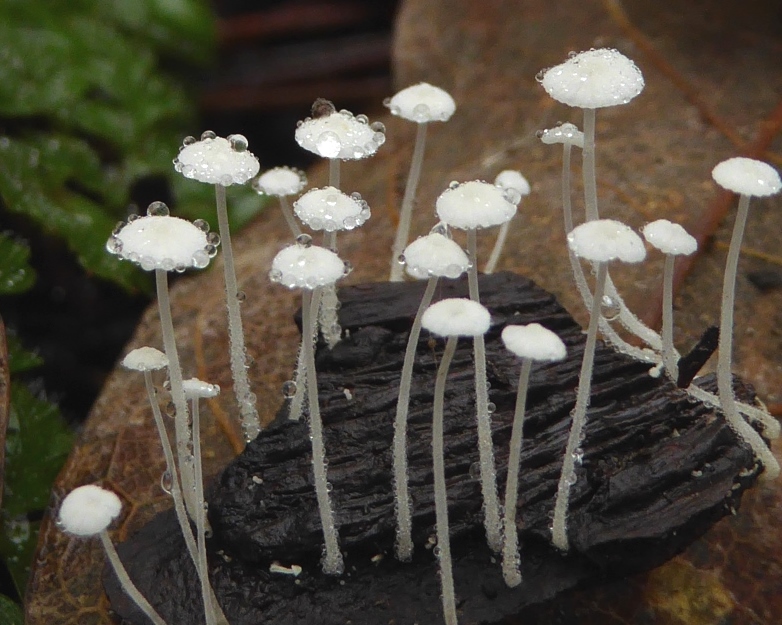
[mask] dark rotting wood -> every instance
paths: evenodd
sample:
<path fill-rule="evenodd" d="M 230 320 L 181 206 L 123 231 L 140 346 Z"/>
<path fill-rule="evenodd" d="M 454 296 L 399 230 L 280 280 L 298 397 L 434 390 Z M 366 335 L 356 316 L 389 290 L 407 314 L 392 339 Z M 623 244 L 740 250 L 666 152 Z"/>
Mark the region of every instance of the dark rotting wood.
<path fill-rule="evenodd" d="M 490 399 L 496 405 L 492 427 L 501 493 L 504 485 L 519 364 L 498 338 L 504 325 L 538 322 L 558 333 L 569 349 L 568 359 L 532 369 L 521 467 L 518 517 L 523 583 L 510 590 L 503 583 L 498 559 L 487 549 L 483 535 L 474 406 L 472 345 L 461 339 L 446 388 L 446 466 L 455 583 L 461 625 L 497 623 L 567 589 L 648 569 L 672 557 L 737 505 L 743 491 L 753 483 L 758 471 L 751 450 L 738 442 L 720 414 L 692 399 L 664 376 L 651 377 L 648 367 L 599 343 L 581 463 L 577 467 L 569 517 L 570 552 L 564 555 L 551 547 L 549 527 L 585 339 L 581 328 L 551 295 L 524 278 L 508 273 L 480 277 L 481 300 L 492 312 L 492 326 L 486 338 Z M 399 377 L 408 332 L 424 287 L 423 283 L 382 283 L 340 289 L 340 320 L 347 335 L 332 351 L 319 344 L 317 360 L 318 381 L 333 501 L 347 570 L 341 578 L 320 573 L 322 538 L 312 479 L 310 446 L 307 423 L 287 421 L 284 405 L 277 421 L 232 462 L 209 491 L 209 516 L 214 534 L 209 542 L 212 582 L 231 625 L 386 625 L 436 624 L 442 621 L 437 561 L 433 554 L 434 516 L 430 445 L 432 392 L 442 342 L 423 334 L 419 342 L 408 424 L 408 451 L 416 552 L 412 563 L 398 563 L 393 556 L 394 510 L 390 448 Z M 118 549 L 133 579 L 170 625 L 203 623 L 198 585 L 171 512 L 158 517 Z M 114 610 L 133 623 L 144 622 L 108 575 L 107 588 Z M 467 295 L 466 281 L 442 281 L 437 298 Z M 304 567 L 299 578 L 268 572 L 272 562 Z M 754 401 L 752 391 L 736 381 L 743 401 Z"/>

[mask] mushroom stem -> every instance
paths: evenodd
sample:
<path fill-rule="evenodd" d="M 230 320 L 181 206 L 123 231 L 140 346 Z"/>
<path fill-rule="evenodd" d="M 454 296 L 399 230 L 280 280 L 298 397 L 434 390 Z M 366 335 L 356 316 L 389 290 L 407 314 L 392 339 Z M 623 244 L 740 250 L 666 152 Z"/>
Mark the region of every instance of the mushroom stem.
<path fill-rule="evenodd" d="M 741 402 L 736 401 L 736 406 L 738 410 L 753 422 L 760 423 L 764 430 L 765 436 L 771 439 L 775 439 L 779 437 L 782 426 L 778 420 L 766 410 Z M 686 390 L 690 394 L 698 400 L 718 408 L 722 407 L 718 396 L 698 386 L 694 381 Z"/>
<path fill-rule="evenodd" d="M 323 246 L 332 251 L 337 253 L 337 249 L 336 238 L 337 234 L 336 229 L 332 231 L 325 231 L 323 239 Z"/>
<path fill-rule="evenodd" d="M 392 247 L 390 281 L 394 282 L 403 281 L 403 268 L 398 259 L 408 244 L 412 215 L 412 211 L 423 163 L 426 140 L 427 123 L 417 123 L 416 140 L 402 204 L 394 242 Z"/>
<path fill-rule="evenodd" d="M 661 333 L 662 337 L 662 360 L 666 371 L 669 378 L 676 384 L 678 380 L 678 360 L 673 340 L 673 280 L 675 261 L 675 256 L 671 254 L 666 254 L 664 263 L 663 278 L 662 323 Z"/>
<path fill-rule="evenodd" d="M 563 143 L 563 156 L 562 179 L 562 198 L 565 232 L 568 233 L 573 230 L 572 204 L 571 195 L 571 164 L 572 144 L 568 143 Z"/>
<path fill-rule="evenodd" d="M 312 336 L 322 289 L 317 288 L 312 291 L 305 289 L 303 293 L 303 302 L 302 309 L 304 362 L 306 370 L 310 417 L 309 421 L 312 446 L 314 481 L 325 545 L 325 553 L 322 564 L 324 573 L 332 575 L 340 575 L 344 569 L 343 557 L 339 549 L 338 538 L 330 498 L 326 464 L 322 425 L 319 407 L 317 379 L 314 351 L 312 341 L 305 339 Z"/>
<path fill-rule="evenodd" d="M 593 108 L 584 108 L 584 124 L 583 128 L 584 138 L 584 143 L 582 151 L 582 173 L 585 202 L 585 213 L 586 221 L 595 220 L 599 218 L 597 197 L 596 178 L 595 151 L 595 130 L 596 110 Z"/>
<path fill-rule="evenodd" d="M 233 254 L 227 210 L 225 185 L 215 184 L 218 225 L 223 249 L 224 269 L 224 277 L 226 289 L 226 303 L 228 314 L 228 323 L 230 350 L 230 364 L 234 383 L 233 388 L 239 407 L 241 423 L 246 443 L 252 441 L 260 431 L 260 420 L 255 404 L 255 398 L 250 389 L 247 372 L 245 347 Z"/>
<path fill-rule="evenodd" d="M 200 572 L 201 591 L 204 607 L 206 625 L 216 625 L 215 612 L 212 597 L 211 587 L 208 574 L 208 564 L 206 548 L 206 503 L 204 498 L 202 460 L 200 438 L 200 418 L 199 399 L 195 398 L 191 400 L 192 417 L 193 450 L 195 477 L 195 496 L 199 506 L 195 518 L 198 548 L 198 568 Z"/>
<path fill-rule="evenodd" d="M 329 158 L 329 185 L 337 189 L 341 188 L 340 187 L 340 177 L 341 169 L 340 164 L 341 162 L 339 158 Z"/>
<path fill-rule="evenodd" d="M 518 586 L 522 581 L 519 569 L 519 560 L 518 537 L 516 522 L 518 493 L 518 477 L 523 436 L 523 429 L 527 391 L 532 362 L 530 358 L 523 358 L 518 385 L 508 463 L 508 469 L 504 505 L 504 539 L 502 568 L 504 580 L 509 587 Z"/>
<path fill-rule="evenodd" d="M 394 466 L 394 478 L 397 520 L 396 549 L 397 558 L 402 561 L 410 561 L 413 551 L 411 509 L 408 487 L 406 443 L 407 420 L 414 362 L 421 329 L 421 317 L 431 302 L 438 282 L 438 277 L 430 277 L 421 301 L 409 335 L 402 370 L 395 418 L 393 446 Z"/>
<path fill-rule="evenodd" d="M 765 467 L 764 475 L 765 479 L 774 479 L 779 475 L 780 467 L 773 454 L 760 436 L 744 419 L 739 412 L 733 391 L 733 378 L 731 370 L 732 353 L 733 309 L 735 297 L 735 285 L 738 261 L 749 208 L 749 196 L 742 194 L 739 201 L 738 210 L 728 254 L 724 276 L 721 309 L 718 362 L 717 367 L 718 394 L 726 420 L 737 436 L 751 447 L 756 457 Z"/>
<path fill-rule="evenodd" d="M 286 197 L 281 195 L 278 196 L 280 207 L 289 228 L 294 238 L 298 237 L 301 233 L 301 229 L 294 216 L 290 203 Z"/>
<path fill-rule="evenodd" d="M 201 568 L 197 546 L 188 520 L 178 474 L 170 442 L 160 409 L 157 401 L 150 371 L 144 370 L 145 385 L 163 450 L 168 472 L 171 476 L 171 493 L 177 520 L 187 548 L 203 586 L 205 577 L 213 608 L 220 623 L 227 621 L 222 614 L 211 587 L 208 581 L 208 571 Z"/>
<path fill-rule="evenodd" d="M 133 583 L 120 559 L 112 542 L 105 529 L 99 535 L 102 544 L 107 557 L 118 579 L 123 590 L 136 604 L 144 613 L 154 625 L 166 625 L 166 623 Z"/>
<path fill-rule="evenodd" d="M 510 221 L 507 221 L 501 225 L 498 233 L 496 241 L 484 270 L 484 274 L 491 274 L 495 270 L 505 244 L 510 225 Z"/>
<path fill-rule="evenodd" d="M 564 455 L 563 464 L 557 490 L 552 527 L 552 541 L 554 546 L 564 551 L 568 550 L 569 546 L 567 535 L 567 514 L 571 488 L 576 481 L 575 466 L 576 451 L 582 440 L 587 410 L 590 401 L 591 381 L 597 338 L 598 323 L 600 318 L 600 306 L 607 278 L 607 263 L 596 263 L 597 275 L 594 295 L 578 386 L 576 403 L 572 413 L 572 423 Z"/>
<path fill-rule="evenodd" d="M 433 408 L 432 443 L 436 522 L 438 556 L 442 590 L 443 611 L 446 625 L 456 625 L 457 621 L 455 595 L 450 548 L 447 494 L 444 461 L 444 398 L 447 375 L 456 349 L 458 337 L 449 335 L 437 373 L 434 395 Z"/>
<path fill-rule="evenodd" d="M 485 342 L 483 334 L 474 337 L 475 385 L 480 474 L 482 491 L 484 502 L 484 522 L 489 548 L 498 553 L 502 547 L 501 524 L 498 499 L 491 427 L 491 417 L 488 407 L 489 402 L 487 382 Z M 480 304 L 477 269 L 477 235 L 475 229 L 468 229 L 467 233 L 468 253 L 471 263 L 468 272 L 468 282 L 470 299 Z"/>
<path fill-rule="evenodd" d="M 191 518 L 195 518 L 197 508 L 194 496 L 194 476 L 192 464 L 190 464 L 190 451 L 189 447 L 191 439 L 188 410 L 184 390 L 182 372 L 175 340 L 168 287 L 167 272 L 161 269 L 155 270 L 158 305 L 164 349 L 169 362 L 168 366 L 172 400 L 175 408 L 175 434 L 177 454 L 177 461 L 182 484 L 182 490 L 187 510 Z"/>

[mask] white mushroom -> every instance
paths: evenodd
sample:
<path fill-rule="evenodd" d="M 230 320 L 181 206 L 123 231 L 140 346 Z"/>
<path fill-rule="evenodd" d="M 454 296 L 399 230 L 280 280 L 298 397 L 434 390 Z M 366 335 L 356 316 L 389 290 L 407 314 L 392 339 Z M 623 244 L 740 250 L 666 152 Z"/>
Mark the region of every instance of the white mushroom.
<path fill-rule="evenodd" d="M 404 89 L 385 101 L 392 114 L 417 123 L 417 129 L 415 145 L 400 212 L 400 217 L 392 250 L 390 281 L 402 281 L 402 267 L 395 261 L 405 248 L 409 239 L 412 211 L 423 162 L 425 148 L 427 127 L 430 122 L 437 121 L 443 122 L 448 121 L 455 111 L 455 101 L 444 89 L 423 82 Z"/>
<path fill-rule="evenodd" d="M 642 239 L 629 227 L 617 221 L 604 219 L 586 222 L 575 228 L 568 236 L 568 246 L 578 256 L 595 264 L 596 277 L 593 302 L 580 374 L 575 407 L 572 413 L 572 422 L 564 457 L 563 466 L 558 485 L 552 525 L 553 544 L 559 549 L 567 550 L 569 546 L 567 534 L 567 514 L 571 488 L 576 481 L 575 464 L 576 451 L 580 446 L 590 399 L 592 371 L 596 345 L 600 307 L 607 279 L 607 263 L 617 260 L 628 263 L 637 263 L 645 259 L 646 253 Z"/>
<path fill-rule="evenodd" d="M 469 268 L 469 259 L 459 245 L 441 233 L 433 231 L 429 234 L 416 240 L 405 248 L 403 257 L 408 274 L 417 279 L 429 279 L 409 334 L 400 381 L 400 386 L 396 409 L 393 446 L 395 495 L 397 519 L 397 529 L 396 552 L 399 559 L 405 562 L 411 558 L 413 550 L 411 518 L 411 504 L 408 491 L 406 444 L 407 439 L 406 430 L 414 361 L 420 333 L 422 314 L 429 307 L 440 277 L 456 279 Z"/>
<path fill-rule="evenodd" d="M 293 215 L 287 196 L 297 195 L 307 184 L 306 174 L 300 170 L 288 167 L 277 167 L 263 173 L 251 183 L 253 188 L 260 195 L 276 196 L 278 200 L 287 224 L 295 238 L 301 234 L 301 230 Z"/>
<path fill-rule="evenodd" d="M 343 558 L 339 549 L 338 536 L 329 491 L 323 433 L 319 405 L 313 337 L 322 288 L 331 285 L 345 274 L 345 263 L 333 252 L 321 247 L 296 244 L 283 249 L 273 258 L 270 280 L 288 287 L 303 289 L 302 308 L 302 340 L 301 344 L 302 360 L 306 376 L 306 385 L 309 402 L 309 420 L 315 490 L 318 503 L 325 544 L 325 553 L 323 559 L 323 570 L 326 574 L 337 575 L 342 574 L 344 566 Z M 298 414 L 290 418 L 299 418 Z"/>
<path fill-rule="evenodd" d="M 534 361 L 550 362 L 563 360 L 566 356 L 566 347 L 560 338 L 553 332 L 536 323 L 523 326 L 506 326 L 503 330 L 501 337 L 506 348 L 523 360 L 519 378 L 508 462 L 508 470 L 504 503 L 504 541 L 502 567 L 504 580 L 509 587 L 518 586 L 522 581 L 519 566 L 518 532 L 516 523 L 518 492 L 518 477 L 523 436 L 523 429 L 528 386 L 531 368 Z"/>
<path fill-rule="evenodd" d="M 444 403 L 445 387 L 448 371 L 456 349 L 458 337 L 465 336 L 476 338 L 484 335 L 489 328 L 491 319 L 489 311 L 478 303 L 467 299 L 454 298 L 443 300 L 427 308 L 422 317 L 422 326 L 437 335 L 447 337 L 447 341 L 438 370 L 436 379 L 433 404 L 432 446 L 438 557 L 439 559 L 445 625 L 457 625 L 455 596 L 450 548 L 447 494 L 445 478 L 444 453 Z"/>
<path fill-rule="evenodd" d="M 506 199 L 511 203 L 518 206 L 522 198 L 531 193 L 531 188 L 528 181 L 519 171 L 513 170 L 505 170 L 497 175 L 493 184 L 504 191 Z M 505 244 L 510 225 L 510 219 L 501 225 L 495 243 L 484 270 L 484 273 L 491 274 L 495 270 Z"/>
<path fill-rule="evenodd" d="M 750 196 L 764 197 L 778 193 L 782 187 L 782 181 L 777 171 L 764 162 L 746 158 L 738 157 L 721 162 L 712 171 L 713 178 L 721 186 L 740 195 L 738 210 L 729 248 L 723 282 L 719 343 L 719 353 L 717 371 L 719 397 L 727 422 L 740 438 L 750 445 L 755 455 L 764 466 L 764 478 L 773 479 L 779 475 L 780 467 L 773 454 L 760 436 L 740 415 L 733 389 L 733 378 L 731 370 L 733 331 L 733 314 L 737 268 L 741 245 L 749 209 Z"/>

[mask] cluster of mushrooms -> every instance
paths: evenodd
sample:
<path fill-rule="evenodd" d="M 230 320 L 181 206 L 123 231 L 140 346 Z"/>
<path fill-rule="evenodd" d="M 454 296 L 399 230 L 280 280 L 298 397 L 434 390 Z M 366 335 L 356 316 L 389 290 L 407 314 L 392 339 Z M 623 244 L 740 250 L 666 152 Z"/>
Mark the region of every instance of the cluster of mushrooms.
<path fill-rule="evenodd" d="M 217 385 L 184 377 L 177 352 L 167 289 L 167 272 L 206 267 L 222 243 L 234 392 L 246 441 L 263 435 L 248 378 L 240 309 L 243 294 L 237 290 L 228 228 L 225 187 L 250 181 L 258 193 L 277 197 L 293 240 L 275 256 L 269 274 L 270 281 L 302 292 L 302 339 L 293 377 L 283 388 L 291 418 L 309 420 L 314 481 L 324 540 L 323 573 L 340 576 L 344 568 L 338 533 L 339 512 L 332 507 L 318 395 L 315 349 L 319 335 L 330 348 L 341 340 L 336 282 L 350 273 L 351 265 L 338 256 L 337 233 L 363 226 L 372 213 L 360 194 L 340 189 L 340 161 L 371 157 L 385 141 L 384 125 L 317 100 L 310 117 L 299 123 L 295 138 L 302 147 L 330 161 L 329 186 L 309 190 L 290 203 L 308 184 L 303 172 L 281 166 L 262 174 L 242 135 L 220 138 L 207 130 L 198 141 L 188 136 L 173 164 L 186 177 L 215 186 L 219 233 L 212 233 L 204 221 L 192 223 L 170 215 L 164 203 L 153 203 L 145 214 L 118 225 L 107 244 L 108 251 L 155 273 L 164 352 L 148 346 L 133 351 L 122 361 L 125 367 L 142 372 L 167 463 L 163 488 L 171 495 L 185 543 L 200 578 L 207 625 L 228 624 L 210 586 L 206 556 L 207 521 L 204 502 L 199 429 L 199 399 L 220 393 Z M 518 478 L 528 380 L 535 364 L 565 359 L 566 347 L 554 332 L 536 323 L 505 327 L 501 341 L 520 361 L 517 401 L 512 428 L 504 503 L 500 505 L 491 434 L 492 408 L 488 398 L 484 336 L 491 324 L 491 313 L 479 302 L 477 231 L 499 226 L 496 243 L 484 270 L 489 274 L 497 265 L 511 221 L 530 185 L 518 171 L 504 171 L 493 181 L 451 182 L 436 200 L 437 222 L 428 234 L 409 243 L 411 218 L 423 160 L 428 123 L 447 120 L 456 112 L 453 98 L 442 89 L 423 83 L 406 88 L 385 102 L 392 113 L 419 125 L 390 264 L 390 280 L 427 279 L 427 286 L 409 334 L 400 381 L 393 440 L 393 468 L 397 523 L 395 553 L 402 562 L 412 558 L 412 505 L 407 482 L 407 416 L 416 350 L 422 328 L 445 340 L 434 389 L 432 439 L 437 545 L 444 619 L 448 625 L 458 623 L 451 561 L 443 441 L 445 386 L 459 337 L 473 341 L 476 413 L 485 532 L 488 546 L 501 556 L 503 577 L 510 588 L 521 583 L 517 522 Z M 676 256 L 694 254 L 698 243 L 679 225 L 661 219 L 643 227 L 645 241 L 665 255 L 662 332 L 647 327 L 629 310 L 612 282 L 609 269 L 613 263 L 640 263 L 647 256 L 643 238 L 623 223 L 599 217 L 595 170 L 595 118 L 597 109 L 627 103 L 642 91 L 645 82 L 637 65 L 614 49 L 595 49 L 570 56 L 564 63 L 541 72 L 537 78 L 551 98 L 584 111 L 583 131 L 570 122 L 538 133 L 542 143 L 563 145 L 562 194 L 564 225 L 575 284 L 590 315 L 575 404 L 553 510 L 551 541 L 556 548 L 568 550 L 568 506 L 589 406 L 594 354 L 599 332 L 615 349 L 651 365 L 650 375 L 667 375 L 676 383 L 679 355 L 673 343 L 673 272 Z M 741 197 L 724 276 L 716 395 L 698 386 L 697 378 L 686 389 L 693 397 L 721 409 L 738 438 L 751 447 L 767 478 L 777 478 L 779 466 L 751 420 L 771 439 L 779 435 L 779 424 L 760 407 L 741 403 L 734 397 L 731 372 L 733 307 L 737 263 L 750 197 L 776 194 L 782 186 L 778 172 L 763 162 L 732 157 L 713 168 L 715 182 Z M 131 584 L 105 531 L 122 510 L 118 496 L 93 484 L 73 490 L 60 506 L 60 528 L 75 536 L 99 535 L 117 575 L 129 595 L 156 625 L 165 622 Z M 571 210 L 570 165 L 572 148 L 582 149 L 585 222 L 575 226 Z M 167 368 L 176 441 L 170 443 L 150 374 Z M 469 296 L 432 302 L 439 279 L 457 279 L 467 272 Z M 619 336 L 615 321 L 645 345 L 639 348 Z M 450 236 L 454 229 L 466 232 L 466 251 Z M 313 233 L 323 231 L 323 245 L 313 245 Z M 589 265 L 594 276 L 591 287 L 582 263 Z"/>

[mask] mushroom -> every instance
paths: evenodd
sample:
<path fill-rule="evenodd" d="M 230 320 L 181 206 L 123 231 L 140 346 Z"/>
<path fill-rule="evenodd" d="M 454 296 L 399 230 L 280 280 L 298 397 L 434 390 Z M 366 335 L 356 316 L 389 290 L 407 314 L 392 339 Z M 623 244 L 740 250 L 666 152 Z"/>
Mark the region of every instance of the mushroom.
<path fill-rule="evenodd" d="M 253 180 L 252 187 L 258 194 L 277 197 L 286 222 L 292 233 L 294 238 L 301 234 L 301 230 L 293 215 L 287 196 L 298 194 L 307 184 L 306 174 L 300 170 L 288 167 L 276 167 L 265 172 Z"/>
<path fill-rule="evenodd" d="M 218 385 L 206 383 L 196 378 L 192 378 L 184 381 L 184 389 L 186 397 L 190 401 L 192 418 L 192 431 L 193 461 L 195 476 L 195 496 L 200 505 L 195 518 L 197 541 L 198 569 L 202 572 L 200 576 L 201 590 L 206 618 L 206 625 L 217 625 L 217 619 L 212 591 L 208 575 L 208 564 L 206 546 L 207 521 L 206 516 L 206 502 L 204 498 L 202 459 L 200 436 L 200 416 L 199 399 L 204 398 L 209 398 L 217 396 L 221 390 Z"/>
<path fill-rule="evenodd" d="M 205 131 L 198 142 L 191 137 L 187 138 L 174 163 L 175 169 L 187 177 L 206 183 L 215 185 L 218 227 L 223 244 L 224 272 L 228 321 L 231 369 L 244 437 L 247 442 L 253 440 L 261 430 L 260 421 L 256 406 L 256 396 L 251 392 L 247 372 L 247 360 L 240 308 L 243 295 L 238 289 L 232 249 L 226 199 L 226 187 L 235 184 L 244 184 L 259 172 L 259 162 L 248 149 L 248 141 L 243 135 L 233 134 L 227 138 L 217 137 L 213 131 Z"/>
<path fill-rule="evenodd" d="M 406 450 L 407 441 L 406 430 L 414 361 L 420 333 L 422 313 L 429 307 L 440 277 L 456 279 L 469 268 L 469 259 L 460 246 L 440 232 L 437 225 L 430 234 L 416 240 L 405 248 L 403 257 L 408 274 L 417 279 L 428 279 L 427 285 L 409 334 L 400 380 L 400 385 L 395 417 L 393 447 L 395 496 L 397 521 L 396 552 L 398 559 L 405 561 L 411 560 L 413 550 L 411 514 L 411 503 L 408 491 L 407 459 Z"/>
<path fill-rule="evenodd" d="M 60 506 L 57 524 L 66 533 L 81 537 L 99 536 L 107 557 L 123 590 L 151 621 L 155 625 L 167 625 L 163 619 L 134 585 L 121 561 L 107 532 L 108 525 L 121 513 L 122 505 L 118 496 L 114 493 L 95 485 L 86 485 L 75 488 L 67 495 Z"/>
<path fill-rule="evenodd" d="M 490 183 L 479 181 L 471 181 L 464 183 L 453 182 L 436 200 L 436 211 L 439 218 L 449 226 L 467 231 L 468 253 L 471 263 L 468 274 L 470 300 L 480 303 L 477 269 L 477 229 L 500 225 L 511 219 L 516 212 L 516 206 L 507 200 L 502 190 Z M 490 548 L 498 553 L 502 546 L 501 527 L 491 431 L 491 417 L 489 409 L 484 338 L 482 334 L 475 337 L 474 342 L 476 403 L 482 492 L 484 499 L 485 516 L 484 523 Z"/>
<path fill-rule="evenodd" d="M 183 272 L 188 267 L 205 268 L 216 254 L 220 239 L 219 235 L 209 231 L 209 225 L 203 219 L 193 222 L 170 216 L 167 206 L 161 202 L 154 202 L 148 207 L 146 216 L 130 216 L 127 223 L 119 223 L 107 243 L 107 250 L 123 259 L 136 263 L 144 270 L 155 272 L 159 313 L 163 342 L 168 365 L 172 399 L 176 410 L 175 425 L 177 456 L 183 492 L 188 512 L 192 518 L 195 512 L 193 467 L 188 461 L 191 438 L 187 405 L 183 388 L 183 378 L 175 338 L 168 287 L 167 271 Z"/>
<path fill-rule="evenodd" d="M 552 529 L 553 545 L 562 550 L 567 550 L 569 545 L 567 535 L 567 514 L 571 487 L 576 482 L 575 461 L 582 440 L 587 410 L 590 400 L 591 380 L 600 314 L 600 306 L 608 276 L 608 263 L 617 260 L 628 263 L 638 263 L 645 259 L 646 253 L 642 239 L 629 227 L 615 220 L 599 219 L 579 225 L 568 235 L 568 245 L 577 256 L 595 264 L 596 280 L 592 306 L 579 379 L 576 401 L 572 414 L 572 421 L 556 496 Z"/>
<path fill-rule="evenodd" d="M 500 336 L 506 348 L 522 360 L 518 386 L 508 461 L 508 469 L 504 505 L 504 540 L 502 566 L 504 580 L 509 587 L 518 586 L 522 581 L 519 569 L 519 558 L 518 537 L 516 521 L 518 490 L 518 477 L 523 436 L 523 429 L 528 385 L 532 363 L 536 361 L 541 362 L 562 361 L 566 356 L 566 347 L 560 338 L 553 332 L 536 323 L 523 326 L 506 326 Z"/>
<path fill-rule="evenodd" d="M 385 141 L 385 126 L 380 122 L 370 123 L 365 115 L 355 115 L 344 109 L 337 112 L 332 102 L 319 98 L 313 104 L 310 117 L 298 122 L 295 137 L 296 142 L 303 148 L 319 156 L 329 159 L 330 165 L 329 185 L 336 188 L 340 188 L 340 160 L 357 160 L 372 156 Z"/>
<path fill-rule="evenodd" d="M 455 595 L 451 560 L 447 496 L 444 461 L 444 398 L 447 376 L 460 336 L 476 337 L 483 336 L 490 326 L 490 314 L 487 309 L 475 301 L 459 298 L 449 298 L 436 303 L 427 308 L 422 315 L 422 326 L 431 332 L 447 339 L 445 347 L 436 377 L 433 405 L 432 444 L 437 544 L 442 590 L 443 609 L 446 625 L 456 625 L 457 621 Z"/>
<path fill-rule="evenodd" d="M 403 89 L 384 102 L 392 114 L 417 124 L 416 140 L 400 213 L 399 221 L 392 249 L 390 281 L 401 281 L 403 276 L 402 268 L 396 260 L 405 248 L 409 239 L 412 211 L 423 162 L 425 148 L 427 127 L 430 122 L 437 121 L 443 122 L 448 121 L 455 111 L 456 106 L 454 100 L 445 90 L 427 83 L 423 82 Z"/>
<path fill-rule="evenodd" d="M 615 49 L 593 49 L 579 53 L 572 53 L 566 62 L 538 73 L 537 79 L 552 98 L 567 105 L 583 109 L 584 115 L 583 146 L 583 179 L 586 221 L 599 219 L 597 198 L 595 164 L 595 109 L 627 104 L 644 89 L 644 77 L 634 62 Z M 655 350 L 661 351 L 661 337 L 628 309 L 609 277 L 603 305 L 609 312 L 606 317 L 617 317 L 625 328 L 640 338 Z M 655 361 L 655 356 L 631 346 L 619 338 L 616 333 L 607 333 L 607 338 L 620 350 L 644 361 Z M 585 297 L 585 305 L 591 309 L 590 301 Z"/>
<path fill-rule="evenodd" d="M 318 398 L 317 378 L 312 337 L 314 332 L 321 293 L 324 286 L 332 285 L 346 273 L 345 263 L 333 252 L 321 247 L 296 244 L 282 249 L 273 260 L 269 276 L 272 281 L 291 288 L 303 289 L 302 314 L 302 339 L 301 348 L 306 376 L 306 386 L 309 403 L 309 423 L 312 446 L 314 482 L 324 536 L 325 550 L 323 561 L 323 571 L 327 574 L 338 575 L 343 572 L 344 566 L 342 555 L 339 549 L 338 538 L 330 499 L 321 419 Z"/>
<path fill-rule="evenodd" d="M 529 183 L 526 179 L 519 171 L 513 170 L 503 170 L 495 179 L 494 184 L 504 191 L 507 200 L 514 205 L 518 206 L 522 198 L 530 193 L 531 189 Z M 493 248 L 484 270 L 484 274 L 491 274 L 495 270 L 505 244 L 510 224 L 510 219 L 501 225 Z"/>
<path fill-rule="evenodd" d="M 675 261 L 675 257 L 679 255 L 692 255 L 697 249 L 697 241 L 681 225 L 673 223 L 668 220 L 660 219 L 648 224 L 641 230 L 646 241 L 665 255 L 665 261 L 663 275 L 662 330 L 662 361 L 667 374 L 674 384 L 678 384 L 678 365 L 679 355 L 673 344 L 673 277 Z"/>
<path fill-rule="evenodd" d="M 713 168 L 712 177 L 721 186 L 740 195 L 737 214 L 729 248 L 723 282 L 717 373 L 719 399 L 728 424 L 744 442 L 750 445 L 755 455 L 765 467 L 764 478 L 773 479 L 779 475 L 780 467 L 773 454 L 760 436 L 740 415 L 733 390 L 733 378 L 731 370 L 733 330 L 733 311 L 738 260 L 749 208 L 750 196 L 765 197 L 778 193 L 782 187 L 782 181 L 777 171 L 764 162 L 742 157 L 726 159 Z"/>

